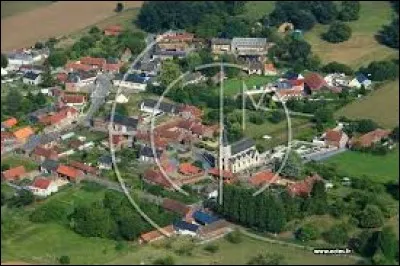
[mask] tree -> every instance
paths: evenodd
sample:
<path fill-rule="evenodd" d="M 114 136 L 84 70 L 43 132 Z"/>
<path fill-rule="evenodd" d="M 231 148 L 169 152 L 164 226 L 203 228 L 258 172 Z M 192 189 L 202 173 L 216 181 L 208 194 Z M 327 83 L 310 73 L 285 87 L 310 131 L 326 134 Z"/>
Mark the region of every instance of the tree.
<path fill-rule="evenodd" d="M 101 30 L 96 26 L 94 26 L 90 28 L 89 33 L 90 34 L 97 34 L 101 33 Z"/>
<path fill-rule="evenodd" d="M 209 244 L 205 246 L 204 249 L 205 250 L 211 253 L 215 253 L 219 250 L 219 246 L 215 244 Z"/>
<path fill-rule="evenodd" d="M 379 32 L 377 36 L 376 36 L 379 42 L 392 48 L 399 48 L 399 30 L 398 32 L 399 24 L 399 20 L 400 19 L 396 18 L 388 25 L 384 25 L 382 29 Z"/>
<path fill-rule="evenodd" d="M 392 61 L 372 61 L 366 68 L 362 67 L 359 71 L 365 75 L 369 76 L 370 79 L 374 81 L 395 80 L 398 76 L 399 66 Z"/>
<path fill-rule="evenodd" d="M 353 75 L 354 71 L 347 65 L 335 61 L 331 62 L 322 67 L 321 70 L 325 73 L 343 73 L 346 75 Z"/>
<path fill-rule="evenodd" d="M 318 124 L 324 124 L 331 123 L 334 121 L 333 110 L 330 108 L 320 107 L 319 109 L 318 107 L 314 113 L 314 115 L 313 120 Z"/>
<path fill-rule="evenodd" d="M 126 105 L 124 104 L 117 104 L 115 110 L 115 112 L 121 115 L 125 116 L 129 116 L 129 112 Z"/>
<path fill-rule="evenodd" d="M 294 151 L 290 151 L 287 158 L 286 162 L 283 167 L 281 171 L 281 175 L 298 179 L 302 177 L 303 171 L 303 164 L 300 156 Z M 278 171 L 283 161 L 281 161 L 277 163 L 275 165 L 275 171 Z"/>
<path fill-rule="evenodd" d="M 48 58 L 48 60 L 49 64 L 53 67 L 60 67 L 65 65 L 68 59 L 67 56 L 64 51 L 53 51 L 55 52 L 51 52 Z"/>
<path fill-rule="evenodd" d="M 192 164 L 195 166 L 199 168 L 203 168 L 203 164 L 202 161 L 198 160 L 197 160 Z"/>
<path fill-rule="evenodd" d="M 329 24 L 335 20 L 337 16 L 338 12 L 335 4 L 334 1 L 313 1 L 313 6 L 312 4 L 311 10 L 318 22 L 322 24 Z"/>
<path fill-rule="evenodd" d="M 60 257 L 59 260 L 60 264 L 61 264 L 65 265 L 70 264 L 70 257 L 65 255 L 64 255 Z"/>
<path fill-rule="evenodd" d="M 322 35 L 323 39 L 329 42 L 333 43 L 337 43 L 345 41 L 349 39 L 350 39 L 352 32 L 351 28 L 347 25 L 341 22 L 335 22 L 330 25 L 330 26 L 327 32 Z"/>
<path fill-rule="evenodd" d="M 242 236 L 240 232 L 241 231 L 235 230 L 234 231 L 230 233 L 225 237 L 227 241 L 231 242 L 232 243 L 237 244 L 242 242 Z"/>
<path fill-rule="evenodd" d="M 171 256 L 166 256 L 166 257 L 155 259 L 157 260 L 154 260 L 152 264 L 155 265 L 174 265 L 175 263 L 174 258 Z"/>
<path fill-rule="evenodd" d="M 396 251 L 397 253 L 399 247 L 399 243 L 395 234 L 392 228 L 387 226 L 385 226 L 379 234 L 378 239 L 378 246 L 382 252 L 383 254 L 389 261 L 393 262 L 395 261 Z"/>
<path fill-rule="evenodd" d="M 270 121 L 275 124 L 280 122 L 284 120 L 286 116 L 285 115 L 284 113 L 278 110 L 272 112 L 270 118 L 269 116 L 269 121 Z"/>
<path fill-rule="evenodd" d="M 52 37 L 50 38 L 46 41 L 45 46 L 49 48 L 49 49 L 53 49 L 55 45 L 58 41 L 56 38 Z"/>
<path fill-rule="evenodd" d="M 358 20 L 359 18 L 360 5 L 359 1 L 342 1 L 341 5 L 341 9 L 338 16 L 338 19 L 344 21 L 351 21 Z"/>
<path fill-rule="evenodd" d="M 238 17 L 230 17 L 225 24 L 224 28 L 222 30 L 222 36 L 225 38 L 231 38 L 239 36 L 245 37 L 249 35 L 249 27 L 243 20 Z"/>
<path fill-rule="evenodd" d="M 121 12 L 124 8 L 124 7 L 123 3 L 119 2 L 118 2 L 115 9 L 115 12 Z"/>
<path fill-rule="evenodd" d="M 42 81 L 41 86 L 44 87 L 50 87 L 54 86 L 56 82 L 51 72 L 51 68 L 49 64 L 45 64 L 45 68 L 43 73 L 42 76 Z"/>
<path fill-rule="evenodd" d="M 196 35 L 202 38 L 211 38 L 219 35 L 219 32 L 222 30 L 223 26 L 223 22 L 220 16 L 214 15 L 207 15 L 202 18 L 200 22 L 196 27 L 195 31 Z"/>
<path fill-rule="evenodd" d="M 328 231 L 324 232 L 323 236 L 324 238 L 328 243 L 337 245 L 340 244 L 345 244 L 348 240 L 348 234 L 347 230 L 346 225 L 342 224 L 337 224 L 333 226 Z"/>
<path fill-rule="evenodd" d="M 173 84 L 171 83 L 180 77 L 181 73 L 179 66 L 179 65 L 170 60 L 165 60 L 167 61 L 164 61 L 161 68 L 160 81 L 161 85 L 166 88 L 170 85 Z M 179 83 L 175 84 L 173 89 L 180 88 L 181 86 L 181 82 L 177 82 Z"/>
<path fill-rule="evenodd" d="M 2 53 L 1 56 L 1 66 L 2 68 L 6 68 L 8 65 L 8 59 L 6 55 Z"/>
<path fill-rule="evenodd" d="M 42 49 L 46 46 L 41 42 L 36 42 L 34 46 L 35 49 Z"/>
<path fill-rule="evenodd" d="M 17 195 L 15 195 L 8 200 L 8 206 L 11 207 L 20 207 L 28 205 L 33 203 L 34 201 L 34 196 L 32 192 L 28 190 L 22 190 L 18 191 Z"/>
<path fill-rule="evenodd" d="M 315 240 L 318 238 L 320 233 L 319 233 L 318 229 L 311 225 L 311 224 L 307 224 L 298 229 L 296 233 L 296 238 L 302 241 L 306 241 Z"/>
<path fill-rule="evenodd" d="M 390 134 L 390 137 L 393 141 L 398 142 L 399 142 L 399 126 L 396 126 L 392 131 Z"/>
<path fill-rule="evenodd" d="M 247 262 L 247 265 L 283 265 L 285 264 L 284 257 L 283 255 L 274 253 L 268 253 L 264 254 L 259 254 L 252 258 Z"/>
<path fill-rule="evenodd" d="M 296 28 L 304 31 L 308 31 L 312 29 L 314 26 L 316 22 L 316 20 L 315 16 L 311 13 L 304 10 L 299 10 L 292 13 L 290 20 Z"/>
<path fill-rule="evenodd" d="M 6 96 L 6 110 L 8 114 L 15 114 L 21 111 L 22 105 L 23 97 L 20 91 L 21 90 L 9 90 L 9 91 Z"/>
<path fill-rule="evenodd" d="M 382 226 L 384 218 L 383 217 L 382 211 L 375 205 L 367 205 L 364 210 L 360 213 L 358 219 L 360 228 L 374 228 Z"/>

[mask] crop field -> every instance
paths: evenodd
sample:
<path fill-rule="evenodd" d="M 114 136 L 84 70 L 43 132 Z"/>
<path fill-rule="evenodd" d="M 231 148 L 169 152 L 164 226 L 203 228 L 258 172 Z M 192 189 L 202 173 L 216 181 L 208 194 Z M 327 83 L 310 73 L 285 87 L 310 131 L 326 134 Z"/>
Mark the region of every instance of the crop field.
<path fill-rule="evenodd" d="M 382 60 L 390 58 L 398 58 L 398 51 L 387 47 L 378 43 L 374 37 L 377 32 L 381 29 L 383 25 L 389 24 L 393 15 L 393 11 L 388 1 L 360 1 L 361 7 L 359 20 L 347 23 L 352 29 L 352 37 L 347 41 L 336 44 L 329 43 L 321 39 L 321 34 L 327 30 L 329 26 L 317 24 L 311 31 L 305 34 L 305 38 L 312 46 L 312 51 L 318 55 L 322 60 L 324 64 L 332 61 L 336 61 L 347 64 L 355 68 L 365 65 L 374 60 Z"/>
<path fill-rule="evenodd" d="M 15 15 L 24 12 L 35 9 L 36 8 L 43 7 L 52 3 L 54 1 L 1 1 L 1 19 Z"/>
<path fill-rule="evenodd" d="M 365 97 L 355 101 L 337 111 L 335 115 L 336 117 L 345 116 L 353 119 L 368 118 L 373 120 L 383 127 L 392 128 L 398 125 L 399 117 L 399 80 L 388 82 L 381 87 L 371 93 Z"/>
<path fill-rule="evenodd" d="M 118 1 L 113 1 L 97 2 L 94 4 L 90 1 L 61 1 L 49 5 L 2 19 L 1 28 L 1 43 L 2 51 L 6 51 L 32 45 L 38 41 L 44 41 L 51 37 L 58 38 L 83 29 L 107 18 L 115 15 L 114 9 Z M 125 9 L 140 7 L 144 1 L 123 1 Z"/>
<path fill-rule="evenodd" d="M 399 152 L 398 147 L 396 150 L 384 156 L 375 155 L 364 153 L 352 151 L 348 151 L 329 158 L 325 163 L 335 165 L 338 170 L 339 171 L 350 176 L 358 177 L 365 176 L 377 182 L 385 183 L 389 181 L 394 181 L 398 180 L 399 176 Z"/>

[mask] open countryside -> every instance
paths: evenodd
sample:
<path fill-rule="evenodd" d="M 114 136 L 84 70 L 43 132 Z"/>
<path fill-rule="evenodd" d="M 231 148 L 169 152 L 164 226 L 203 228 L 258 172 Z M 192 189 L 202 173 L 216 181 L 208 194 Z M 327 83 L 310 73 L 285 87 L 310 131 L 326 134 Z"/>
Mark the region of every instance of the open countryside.
<path fill-rule="evenodd" d="M 44 41 L 51 37 L 59 38 L 84 28 L 115 14 L 114 9 L 117 1 L 109 1 L 99 2 L 94 5 L 89 1 L 60 1 L 19 14 L 4 18 L 1 22 L 1 44 L 2 50 L 6 51 L 32 45 L 39 40 Z M 125 1 L 124 4 L 126 8 L 133 8 L 142 6 L 142 1 Z M 16 32 L 16 28 L 21 29 Z M 30 30 L 34 27 L 34 31 Z"/>

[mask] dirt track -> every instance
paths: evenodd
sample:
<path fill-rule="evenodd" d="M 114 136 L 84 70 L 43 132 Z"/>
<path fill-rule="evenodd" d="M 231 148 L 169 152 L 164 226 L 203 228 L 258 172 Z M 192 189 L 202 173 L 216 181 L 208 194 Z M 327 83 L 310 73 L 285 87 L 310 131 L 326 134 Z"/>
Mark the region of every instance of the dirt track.
<path fill-rule="evenodd" d="M 84 1 L 67 1 L 63 2 L 57 2 L 45 7 L 39 8 L 12 16 L 1 20 L 1 52 L 33 45 L 38 40 L 46 41 L 49 37 L 59 37 L 77 31 L 115 14 L 114 9 L 118 1 L 100 1 L 96 2 Z M 122 1 L 125 8 L 140 7 L 144 1 Z"/>

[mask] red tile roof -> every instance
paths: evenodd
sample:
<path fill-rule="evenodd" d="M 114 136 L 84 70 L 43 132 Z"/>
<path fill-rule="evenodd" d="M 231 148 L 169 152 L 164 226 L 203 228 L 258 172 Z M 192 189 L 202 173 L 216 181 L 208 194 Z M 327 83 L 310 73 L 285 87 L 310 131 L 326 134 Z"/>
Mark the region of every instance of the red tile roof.
<path fill-rule="evenodd" d="M 263 185 L 266 183 L 273 183 L 279 179 L 280 178 L 278 174 L 275 178 L 275 173 L 274 173 L 270 171 L 265 171 L 263 172 L 257 173 L 257 174 L 249 179 L 249 181 L 252 185 L 256 186 Z"/>
<path fill-rule="evenodd" d="M 58 157 L 58 155 L 56 151 L 55 150 L 47 149 L 39 146 L 37 147 L 36 147 L 33 153 L 34 155 L 41 156 L 47 158 L 52 158 L 54 159 Z"/>
<path fill-rule="evenodd" d="M 144 174 L 144 179 L 152 183 L 163 186 L 169 188 L 173 186 L 170 183 L 163 175 L 159 170 L 149 169 L 147 169 Z"/>
<path fill-rule="evenodd" d="M 89 173 L 95 175 L 99 174 L 98 173 L 98 169 L 94 167 L 92 167 L 81 162 L 76 161 L 72 161 L 68 163 L 70 164 L 69 165 L 75 168 L 83 171 L 84 172 Z"/>
<path fill-rule="evenodd" d="M 304 81 L 308 86 L 311 90 L 318 90 L 327 85 L 327 84 L 323 77 L 317 73 L 310 73 L 306 75 Z"/>
<path fill-rule="evenodd" d="M 211 175 L 218 177 L 220 176 L 220 172 L 218 168 L 213 168 L 209 169 L 208 173 Z M 229 178 L 227 179 L 233 178 L 233 173 L 227 170 L 223 170 L 222 173 L 223 178 Z"/>
<path fill-rule="evenodd" d="M 121 69 L 121 64 L 106 64 L 103 66 L 103 70 L 106 71 L 119 71 L 120 67 Z"/>
<path fill-rule="evenodd" d="M 84 57 L 80 59 L 80 62 L 81 64 L 90 65 L 101 67 L 106 64 L 106 59 L 104 58 L 85 57 Z"/>
<path fill-rule="evenodd" d="M 387 137 L 389 136 L 390 132 L 391 131 L 387 130 L 380 129 L 379 128 L 367 133 L 358 138 L 355 142 L 359 145 L 364 147 L 368 147 L 372 145 L 372 144 L 381 140 L 382 138 Z"/>
<path fill-rule="evenodd" d="M 141 234 L 139 238 L 140 238 L 140 240 L 146 243 L 148 243 L 156 240 L 161 239 L 164 237 L 164 234 L 157 230 L 158 229 L 145 233 Z M 169 225 L 160 229 L 162 229 L 162 232 L 165 232 L 169 234 L 173 234 L 175 232 L 173 226 L 171 225 Z"/>
<path fill-rule="evenodd" d="M 12 117 L 8 119 L 2 122 L 2 123 L 4 126 L 9 128 L 17 124 L 18 121 L 17 120 L 15 117 Z"/>
<path fill-rule="evenodd" d="M 69 70 L 70 69 L 76 71 L 83 71 L 87 72 L 93 69 L 93 67 L 92 66 L 81 63 L 71 62 L 66 64 L 65 69 Z M 65 80 L 66 81 L 68 76 L 67 76 Z"/>
<path fill-rule="evenodd" d="M 203 110 L 201 110 L 195 106 L 189 105 L 183 105 L 182 107 L 181 105 L 179 112 L 184 113 L 182 112 L 187 112 L 192 114 L 195 117 L 201 117 L 203 112 L 201 111 Z"/>
<path fill-rule="evenodd" d="M 66 176 L 72 179 L 75 179 L 83 175 L 82 171 L 81 171 L 77 169 L 66 165 L 60 164 L 57 169 L 57 173 L 58 173 L 62 175 Z"/>
<path fill-rule="evenodd" d="M 51 183 L 51 180 L 42 178 L 37 178 L 32 185 L 34 187 L 42 189 L 47 189 Z"/>
<path fill-rule="evenodd" d="M 190 163 L 183 163 L 179 165 L 179 172 L 185 175 L 192 175 L 201 173 L 202 170 L 199 168 L 195 166 Z"/>
<path fill-rule="evenodd" d="M 304 179 L 304 180 L 288 185 L 288 187 L 287 188 L 292 195 L 303 196 L 307 196 L 311 193 L 314 183 L 319 180 L 323 180 L 322 179 L 319 175 L 312 175 L 314 176 L 309 176 Z"/>
<path fill-rule="evenodd" d="M 85 103 L 86 101 L 86 97 L 84 95 L 72 94 L 65 94 L 62 98 L 64 103 L 72 103 L 72 104 L 76 103 L 80 104 L 81 103 Z"/>
<path fill-rule="evenodd" d="M 185 204 L 178 201 L 167 198 L 165 198 L 162 203 L 162 207 L 167 210 L 170 211 L 177 213 L 181 215 L 185 215 L 190 209 L 190 207 Z"/>
<path fill-rule="evenodd" d="M 122 31 L 122 27 L 119 25 L 111 25 L 107 26 L 104 30 L 111 31 Z"/>
<path fill-rule="evenodd" d="M 339 142 L 342 137 L 342 132 L 337 130 L 328 130 L 325 135 L 325 140 L 333 142 Z"/>
<path fill-rule="evenodd" d="M 294 86 L 300 86 L 304 85 L 304 80 L 300 79 L 297 79 L 293 80 L 288 80 L 291 85 Z"/>
<path fill-rule="evenodd" d="M 2 172 L 2 175 L 4 179 L 9 180 L 13 180 L 18 179 L 26 173 L 25 168 L 25 167 L 21 165 L 22 166 L 15 167 L 8 170 Z"/>
<path fill-rule="evenodd" d="M 63 83 L 67 81 L 68 77 L 68 74 L 66 73 L 58 73 L 56 77 L 57 80 Z"/>
<path fill-rule="evenodd" d="M 18 130 L 13 133 L 16 138 L 21 140 L 26 139 L 30 136 L 34 134 L 34 132 L 32 128 L 28 126 L 23 128 L 22 128 Z"/>

